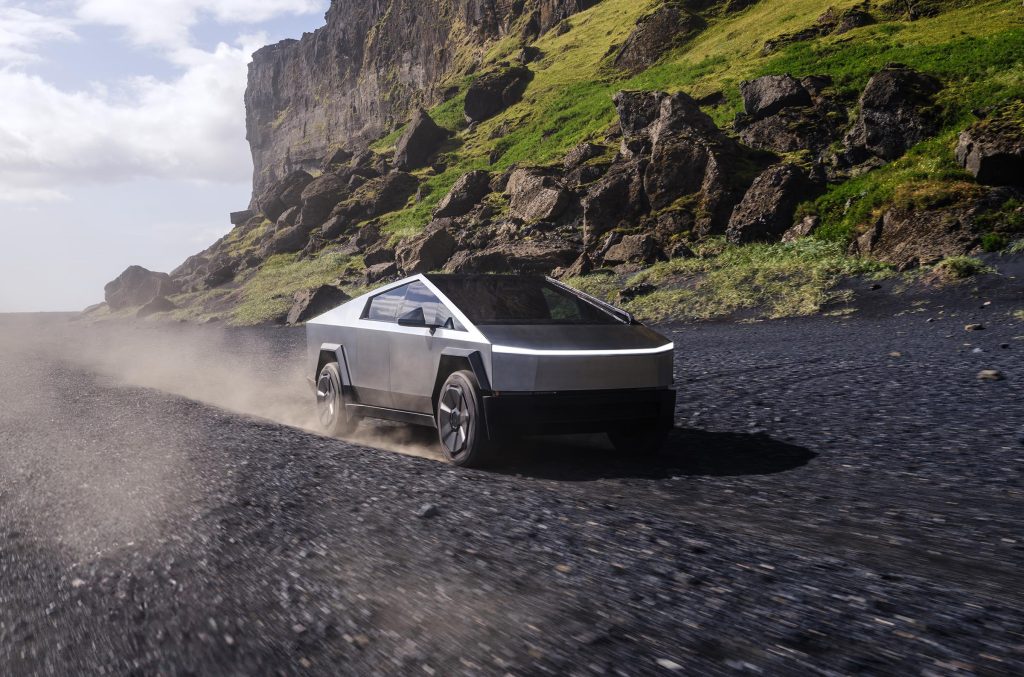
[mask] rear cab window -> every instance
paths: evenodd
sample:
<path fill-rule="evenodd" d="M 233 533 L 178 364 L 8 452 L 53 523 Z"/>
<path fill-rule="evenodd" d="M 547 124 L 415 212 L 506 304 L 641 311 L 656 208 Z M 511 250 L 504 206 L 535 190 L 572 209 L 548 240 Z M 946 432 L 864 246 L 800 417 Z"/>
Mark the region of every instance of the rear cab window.
<path fill-rule="evenodd" d="M 500 275 L 442 275 L 431 278 L 431 282 L 462 311 L 471 322 L 477 325 L 609 325 L 621 324 L 623 320 L 579 296 L 541 277 Z"/>

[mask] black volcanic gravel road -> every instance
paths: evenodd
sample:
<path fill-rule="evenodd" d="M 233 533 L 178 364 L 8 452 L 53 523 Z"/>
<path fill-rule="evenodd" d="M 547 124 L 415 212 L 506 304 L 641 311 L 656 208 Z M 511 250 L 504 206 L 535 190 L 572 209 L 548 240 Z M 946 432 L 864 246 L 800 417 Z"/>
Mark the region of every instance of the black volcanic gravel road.
<path fill-rule="evenodd" d="M 492 472 L 455 470 L 435 462 L 314 436 L 297 429 L 129 384 L 84 364 L 75 336 L 92 331 L 63 320 L 0 319 L 0 674 L 670 674 L 1024 674 L 1024 322 L 1012 318 L 1013 305 L 968 301 L 956 312 L 923 305 L 914 312 L 729 325 L 664 327 L 677 343 L 681 392 L 676 430 L 663 457 L 646 461 L 615 456 L 600 440 L 531 441 L 513 445 L 503 466 Z M 263 330 L 236 334 L 290 362 L 301 349 L 301 331 Z M 980 381 L 979 370 L 1001 369 L 1004 381 Z M 965 323 L 983 321 L 984 331 L 964 332 Z"/>

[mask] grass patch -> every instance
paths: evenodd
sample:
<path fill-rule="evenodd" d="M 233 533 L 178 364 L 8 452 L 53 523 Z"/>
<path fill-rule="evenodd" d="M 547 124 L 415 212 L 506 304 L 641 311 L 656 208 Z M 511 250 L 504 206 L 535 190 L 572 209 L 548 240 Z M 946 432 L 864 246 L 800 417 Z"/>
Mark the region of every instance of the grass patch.
<path fill-rule="evenodd" d="M 843 300 L 843 293 L 835 289 L 840 280 L 851 275 L 885 273 L 889 268 L 877 262 L 848 257 L 837 243 L 807 238 L 793 243 L 757 244 L 742 246 L 727 245 L 720 239 L 711 240 L 721 252 L 716 255 L 710 249 L 703 258 L 679 259 L 659 264 L 636 274 L 621 283 L 610 275 L 593 275 L 568 281 L 574 286 L 610 301 L 616 301 L 619 289 L 644 283 L 659 285 L 660 289 L 627 302 L 624 307 L 639 318 L 648 321 L 662 321 L 670 318 L 704 320 L 726 317 L 742 311 L 758 318 L 774 318 L 815 314 L 827 303 Z"/>
<path fill-rule="evenodd" d="M 290 309 L 295 292 L 335 282 L 341 278 L 362 268 L 362 259 L 335 252 L 325 252 L 315 259 L 298 260 L 298 254 L 283 254 L 272 257 L 257 271 L 244 281 L 239 290 L 240 303 L 232 311 L 230 323 L 239 326 L 259 325 L 279 318 Z"/>
<path fill-rule="evenodd" d="M 992 273 L 996 271 L 977 258 L 966 256 L 954 256 L 942 260 L 935 266 L 934 271 L 944 278 L 950 280 L 961 280 L 970 278 L 978 275 Z"/>

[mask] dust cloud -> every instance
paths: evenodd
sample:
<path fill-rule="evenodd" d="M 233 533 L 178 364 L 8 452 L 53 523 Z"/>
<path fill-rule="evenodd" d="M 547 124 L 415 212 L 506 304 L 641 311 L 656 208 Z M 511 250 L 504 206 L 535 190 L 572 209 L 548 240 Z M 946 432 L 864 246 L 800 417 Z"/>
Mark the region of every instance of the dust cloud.
<path fill-rule="evenodd" d="M 209 427 L 193 426 L 162 398 L 140 397 L 135 388 L 153 389 L 232 412 L 320 434 L 313 393 L 307 381 L 303 330 L 218 328 L 150 323 L 94 324 L 72 320 L 73 316 L 0 316 L 0 523 L 72 549 L 76 556 L 93 556 L 151 540 L 164 531 L 160 526 L 188 519 L 203 503 L 211 481 L 196 463 L 194 449 L 209 442 Z M 366 420 L 349 441 L 399 453 L 440 460 L 434 431 Z"/>
<path fill-rule="evenodd" d="M 185 325 L 131 324 L 112 326 L 99 325 L 75 327 L 71 329 L 78 337 L 77 349 L 67 357 L 73 364 L 113 379 L 116 383 L 159 390 L 234 412 L 271 421 L 317 434 L 324 434 L 317 419 L 314 396 L 308 381 L 310 366 L 306 362 L 304 332 L 300 329 L 265 328 L 247 329 Z M 407 455 L 442 460 L 433 433 L 409 426 L 366 421 L 346 441 Z"/>

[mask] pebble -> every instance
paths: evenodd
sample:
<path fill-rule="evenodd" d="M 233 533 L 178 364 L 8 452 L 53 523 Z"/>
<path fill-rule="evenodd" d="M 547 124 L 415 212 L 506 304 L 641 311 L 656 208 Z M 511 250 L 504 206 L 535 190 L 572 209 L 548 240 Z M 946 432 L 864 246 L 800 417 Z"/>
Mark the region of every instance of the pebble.
<path fill-rule="evenodd" d="M 439 514 L 439 510 L 435 504 L 424 504 L 415 512 L 416 516 L 422 519 L 426 519 L 434 517 Z"/>
<path fill-rule="evenodd" d="M 992 369 L 987 369 L 979 372 L 977 376 L 978 380 L 993 381 L 1001 381 L 1005 379 L 1003 373 L 998 370 Z"/>
<path fill-rule="evenodd" d="M 965 325 L 964 329 L 969 332 L 976 331 L 980 331 L 985 329 L 984 325 L 980 323 L 974 323 Z"/>
<path fill-rule="evenodd" d="M 683 666 L 669 659 L 661 658 L 656 660 L 657 665 L 665 669 L 673 671 L 678 671 L 683 669 Z"/>

